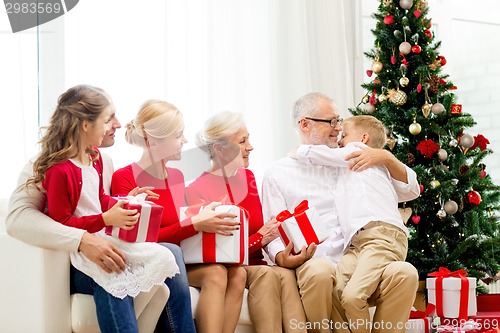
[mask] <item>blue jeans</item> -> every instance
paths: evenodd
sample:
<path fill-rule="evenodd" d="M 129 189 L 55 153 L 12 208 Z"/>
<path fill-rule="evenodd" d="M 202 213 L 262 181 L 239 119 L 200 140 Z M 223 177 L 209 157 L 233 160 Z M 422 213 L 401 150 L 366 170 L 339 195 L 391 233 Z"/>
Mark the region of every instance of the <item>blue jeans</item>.
<path fill-rule="evenodd" d="M 160 245 L 164 246 L 172 252 L 181 272 L 172 278 L 165 281 L 170 290 L 170 295 L 165 309 L 160 316 L 156 330 L 157 333 L 180 333 L 196 333 L 191 307 L 191 303 L 189 287 L 182 251 L 179 246 L 169 243 L 160 243 Z"/>
<path fill-rule="evenodd" d="M 99 326 L 102 333 L 138 333 L 137 321 L 135 315 L 133 302 L 133 298 L 128 296 L 123 299 L 117 298 L 107 292 L 94 281 L 93 279 L 71 266 L 70 275 L 70 290 L 71 294 L 78 293 L 93 295 L 96 307 L 96 312 Z"/>

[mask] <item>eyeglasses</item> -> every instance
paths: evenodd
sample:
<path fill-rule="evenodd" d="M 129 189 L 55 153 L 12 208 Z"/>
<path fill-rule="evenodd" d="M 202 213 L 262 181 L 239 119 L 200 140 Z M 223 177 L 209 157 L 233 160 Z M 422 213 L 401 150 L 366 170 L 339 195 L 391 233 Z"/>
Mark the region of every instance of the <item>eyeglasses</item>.
<path fill-rule="evenodd" d="M 329 123 L 331 127 L 336 127 L 338 123 L 339 124 L 342 124 L 343 120 L 342 118 L 334 118 L 330 120 L 326 119 L 321 119 L 309 117 L 305 117 L 305 119 L 311 120 L 317 122 Z"/>

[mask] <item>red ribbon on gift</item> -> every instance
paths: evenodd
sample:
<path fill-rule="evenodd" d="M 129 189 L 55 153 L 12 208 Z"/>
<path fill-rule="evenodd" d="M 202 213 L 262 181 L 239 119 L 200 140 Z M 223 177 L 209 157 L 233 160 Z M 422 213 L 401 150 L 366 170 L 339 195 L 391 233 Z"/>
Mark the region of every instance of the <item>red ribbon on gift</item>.
<path fill-rule="evenodd" d="M 212 233 L 202 232 L 202 254 L 203 262 L 209 263 L 217 262 L 216 257 L 216 234 Z M 240 254 L 239 258 L 240 258 L 239 264 L 243 264 L 245 257 L 245 253 L 244 242 L 245 244 L 244 236 L 245 238 L 244 229 L 244 215 L 247 211 L 239 207 L 240 211 L 239 218 L 240 216 L 240 225 L 239 229 L 240 233 Z"/>
<path fill-rule="evenodd" d="M 429 333 L 429 316 L 435 309 L 435 305 L 433 304 L 428 304 L 426 310 L 424 311 L 411 311 L 410 314 L 409 319 L 423 319 L 425 327 L 424 326 L 425 333 Z"/>
<path fill-rule="evenodd" d="M 283 222 L 288 219 L 293 217 L 297 222 L 297 224 L 306 241 L 307 244 L 316 243 L 314 244 L 319 244 L 319 240 L 314 229 L 311 224 L 305 212 L 308 208 L 309 209 L 307 200 L 303 200 L 300 204 L 295 207 L 293 215 L 287 210 L 281 211 L 276 217 L 276 221 Z M 284 231 L 279 227 L 279 231 L 284 241 L 287 245 L 290 241 Z"/>
<path fill-rule="evenodd" d="M 469 289 L 469 282 L 467 278 L 468 273 L 463 269 L 458 270 L 453 272 L 444 267 L 440 267 L 438 271 L 434 272 L 428 274 L 429 276 L 436 277 L 436 312 L 439 317 L 444 318 L 443 311 L 443 289 L 442 287 L 444 278 L 455 277 L 461 279 L 460 302 L 459 307 L 459 320 L 468 320 Z"/>

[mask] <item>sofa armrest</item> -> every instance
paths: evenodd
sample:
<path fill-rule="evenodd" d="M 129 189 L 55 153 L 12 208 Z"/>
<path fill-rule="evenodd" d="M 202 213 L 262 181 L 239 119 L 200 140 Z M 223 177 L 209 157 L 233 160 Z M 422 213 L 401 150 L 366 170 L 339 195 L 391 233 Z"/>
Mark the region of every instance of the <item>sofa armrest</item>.
<path fill-rule="evenodd" d="M 26 244 L 3 233 L 0 233 L 0 291 L 1 308 L 9 311 L 0 311 L 0 321 L 2 325 L 2 330 L 13 333 L 19 332 L 46 333 L 71 333 L 69 285 L 69 253 L 65 252 L 45 249 Z"/>

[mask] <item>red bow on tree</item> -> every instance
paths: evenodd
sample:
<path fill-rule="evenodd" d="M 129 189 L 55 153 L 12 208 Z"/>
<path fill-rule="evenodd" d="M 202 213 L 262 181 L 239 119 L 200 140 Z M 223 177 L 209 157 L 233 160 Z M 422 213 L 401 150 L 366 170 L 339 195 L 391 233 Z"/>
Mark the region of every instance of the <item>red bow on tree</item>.
<path fill-rule="evenodd" d="M 419 150 L 421 154 L 428 158 L 430 158 L 439 150 L 440 146 L 430 139 L 426 139 L 428 140 L 421 141 L 417 146 L 417 150 Z"/>
<path fill-rule="evenodd" d="M 478 134 L 478 135 L 474 137 L 474 143 L 472 147 L 470 149 L 472 150 L 478 147 L 479 147 L 481 151 L 483 151 L 487 149 L 487 144 L 489 144 L 490 143 L 488 139 L 483 136 L 482 134 Z"/>

